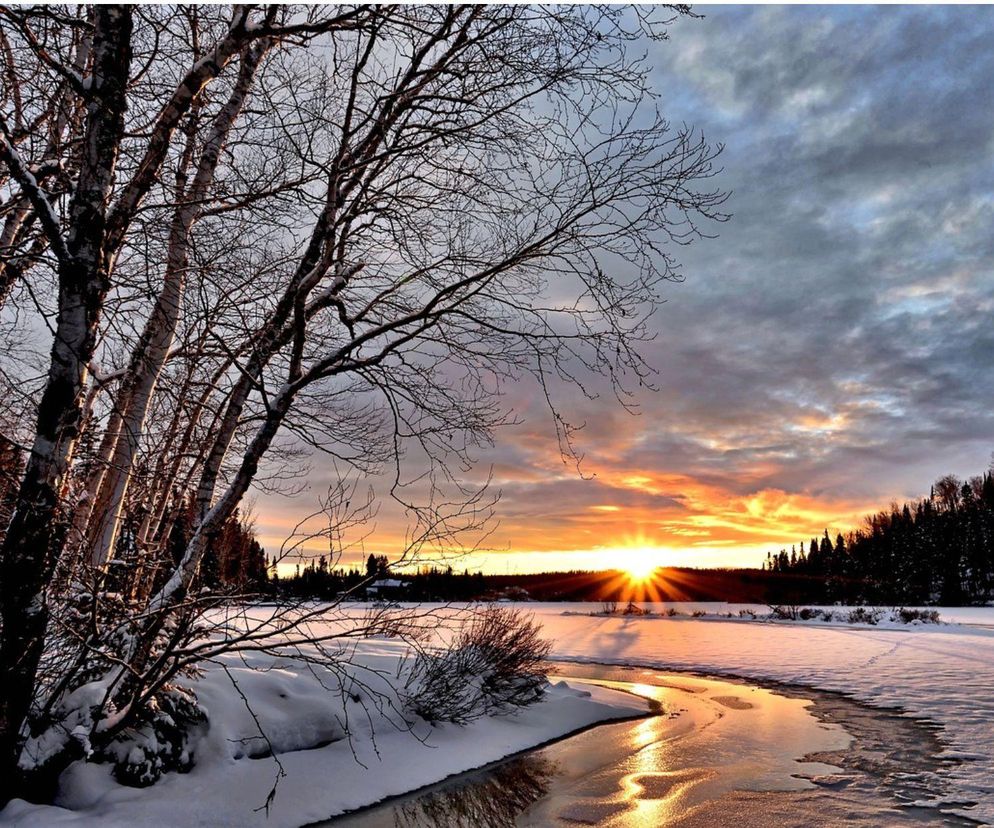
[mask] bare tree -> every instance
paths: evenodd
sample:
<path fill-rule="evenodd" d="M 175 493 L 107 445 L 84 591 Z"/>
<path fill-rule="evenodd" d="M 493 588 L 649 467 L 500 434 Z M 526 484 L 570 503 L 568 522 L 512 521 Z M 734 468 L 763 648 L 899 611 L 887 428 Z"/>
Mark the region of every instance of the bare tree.
<path fill-rule="evenodd" d="M 25 742 L 58 720 L 66 693 L 99 673 L 107 694 L 87 720 L 93 740 L 110 739 L 185 668 L 226 648 L 265 647 L 275 632 L 291 643 L 306 639 L 310 614 L 300 609 L 203 640 L 205 614 L 223 599 L 195 588 L 205 556 L 252 486 L 293 487 L 302 447 L 326 453 L 364 474 L 390 469 L 390 495 L 411 508 L 416 527 L 407 558 L 479 522 L 487 511 L 479 491 L 466 488 L 459 475 L 506 417 L 499 395 L 504 384 L 529 371 L 545 390 L 565 453 L 571 452 L 571 425 L 555 409 L 555 384 L 606 375 L 620 400 L 650 373 L 639 352 L 664 283 L 679 276 L 670 248 L 693 240 L 703 219 L 721 220 L 722 192 L 711 188 L 716 150 L 689 127 L 674 128 L 656 109 L 646 66 L 628 47 L 647 38 L 662 39 L 673 12 L 591 7 L 240 7 L 7 8 L 0 17 L 3 195 L 0 218 L 0 295 L 5 311 L 53 321 L 51 357 L 34 401 L 33 439 L 3 543 L 0 567 L 0 799 L 8 797 Z M 193 526 L 176 558 L 170 532 L 193 500 Z"/>
<path fill-rule="evenodd" d="M 105 243 L 109 196 L 113 186 L 126 106 L 126 89 L 131 63 L 131 12 L 126 8 L 104 6 L 93 12 L 93 46 L 78 172 L 69 207 L 65 231 L 50 197 L 18 150 L 15 137 L 6 121 L 0 124 L 0 155 L 24 196 L 30 202 L 56 262 L 59 288 L 59 310 L 48 379 L 38 409 L 36 435 L 12 518 L 6 532 L 0 569 L 0 608 L 3 618 L 3 636 L 0 648 L 0 772 L 15 776 L 18 736 L 33 699 L 35 674 L 41 655 L 48 620 L 42 596 L 58 548 L 53 533 L 59 508 L 61 486 L 78 433 L 80 396 L 87 365 L 94 350 L 103 299 L 109 286 L 111 257 Z"/>

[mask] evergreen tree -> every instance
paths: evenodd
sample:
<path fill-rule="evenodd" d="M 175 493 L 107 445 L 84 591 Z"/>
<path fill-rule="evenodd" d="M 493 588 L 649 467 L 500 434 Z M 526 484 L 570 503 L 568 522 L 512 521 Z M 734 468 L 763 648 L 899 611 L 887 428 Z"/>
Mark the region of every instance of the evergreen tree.
<path fill-rule="evenodd" d="M 805 545 L 768 556 L 768 570 L 779 574 L 810 576 L 804 600 L 914 604 L 940 603 L 955 605 L 963 603 L 986 603 L 994 598 L 994 471 L 963 481 L 950 474 L 939 479 L 932 487 L 928 497 L 867 516 L 864 527 L 845 536 L 839 533 L 833 545 L 827 529 L 820 541 L 812 538 L 804 555 Z"/>

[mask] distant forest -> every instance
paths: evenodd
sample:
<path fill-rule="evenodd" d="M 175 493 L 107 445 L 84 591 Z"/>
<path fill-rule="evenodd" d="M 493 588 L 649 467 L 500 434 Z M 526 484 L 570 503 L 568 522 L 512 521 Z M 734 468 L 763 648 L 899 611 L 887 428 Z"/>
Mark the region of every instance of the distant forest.
<path fill-rule="evenodd" d="M 775 574 L 796 576 L 793 588 L 804 602 L 955 605 L 986 604 L 994 598 L 994 474 L 990 472 L 964 481 L 950 474 L 937 480 L 926 498 L 897 505 L 867 517 L 863 528 L 836 536 L 834 544 L 827 530 L 821 538 L 812 538 L 809 544 L 769 554 L 763 570 Z"/>
<path fill-rule="evenodd" d="M 366 586 L 380 578 L 403 578 L 405 587 L 392 595 L 407 600 L 464 601 L 503 598 L 555 601 L 602 601 L 637 600 L 812 604 L 965 605 L 990 603 L 994 598 L 994 471 L 964 481 L 950 474 L 935 481 L 927 497 L 891 507 L 866 517 L 862 527 L 833 538 L 827 529 L 820 538 L 769 554 L 761 569 L 715 569 L 661 568 L 649 583 L 633 584 L 622 571 L 487 575 L 443 567 L 425 568 L 417 572 L 391 572 L 385 557 L 371 555 L 364 565 L 349 569 L 333 568 L 323 555 L 297 567 L 292 575 L 280 578 L 253 535 L 235 514 L 205 560 L 202 578 L 233 591 L 256 590 L 270 597 L 330 600 L 344 594 L 362 598 Z M 190 521 L 185 514 L 173 531 L 176 549 L 181 549 Z"/>
<path fill-rule="evenodd" d="M 446 567 L 426 567 L 417 572 L 388 570 L 382 557 L 370 556 L 364 567 L 330 568 L 324 556 L 297 567 L 292 575 L 270 578 L 267 588 L 272 596 L 330 600 L 346 592 L 351 597 L 362 598 L 368 585 L 387 579 L 400 579 L 404 586 L 377 593 L 377 597 L 407 601 L 468 601 L 501 599 L 547 601 L 727 601 L 751 603 L 768 603 L 785 591 L 803 589 L 808 579 L 785 574 L 766 572 L 757 568 L 736 570 L 720 569 L 660 568 L 651 580 L 634 584 L 624 571 L 572 571 L 518 574 L 485 574 Z"/>

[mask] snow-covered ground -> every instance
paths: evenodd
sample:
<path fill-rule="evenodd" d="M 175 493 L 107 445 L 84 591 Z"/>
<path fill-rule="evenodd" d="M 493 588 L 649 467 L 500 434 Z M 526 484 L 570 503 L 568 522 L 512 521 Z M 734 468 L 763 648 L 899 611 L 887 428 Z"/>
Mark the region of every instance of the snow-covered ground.
<path fill-rule="evenodd" d="M 154 785 L 139 790 L 116 784 L 109 765 L 77 762 L 62 775 L 56 807 L 37 806 L 16 800 L 0 813 L 0 823 L 7 825 L 196 826 L 300 826 L 430 784 L 600 722 L 646 714 L 648 705 L 636 696 L 596 686 L 572 687 L 563 681 L 549 687 L 542 702 L 515 714 L 483 718 L 463 727 L 447 724 L 431 726 L 417 719 L 412 729 L 390 701 L 389 677 L 395 674 L 403 648 L 395 639 L 364 640 L 352 657 L 354 682 L 343 687 L 337 679 L 299 662 L 273 660 L 272 656 L 228 657 L 209 667 L 193 688 L 210 715 L 210 728 L 194 745 L 196 764 L 189 773 L 167 773 Z M 271 755 L 277 755 L 283 771 L 267 816 L 264 805 L 281 769 Z"/>
<path fill-rule="evenodd" d="M 908 626 L 898 621 L 891 622 L 890 617 L 896 615 L 903 609 L 925 613 L 938 612 L 940 623 L 987 627 L 994 627 L 994 607 L 895 607 L 885 606 L 860 608 L 834 605 L 803 604 L 794 606 L 795 610 L 813 610 L 832 615 L 832 624 L 847 624 L 846 618 L 853 610 L 874 611 L 880 615 L 879 627 L 903 629 Z M 646 611 L 652 616 L 681 619 L 688 617 L 710 620 L 766 620 L 771 614 L 771 606 L 764 604 L 717 602 L 634 602 L 635 606 Z M 611 614 L 606 608 L 612 605 L 616 614 L 622 614 L 626 606 L 625 602 L 527 604 L 533 611 L 537 608 L 558 608 L 560 612 L 567 614 L 594 615 Z M 825 623 L 822 619 L 813 618 L 805 622 L 815 625 Z"/>
<path fill-rule="evenodd" d="M 140 790 L 115 784 L 108 766 L 77 763 L 64 774 L 58 807 L 39 807 L 16 801 L 0 813 L 0 822 L 22 825 L 300 825 L 425 785 L 600 721 L 634 715 L 645 709 L 642 701 L 603 688 L 554 686 L 543 703 L 516 715 L 483 719 L 463 728 L 450 725 L 431 728 L 421 721 L 410 733 L 396 711 L 358 684 L 343 690 L 334 682 L 322 682 L 306 666 L 255 655 L 255 661 L 231 658 L 210 667 L 195 689 L 211 715 L 211 727 L 196 747 L 197 764 L 189 774 L 168 774 L 152 787 Z M 994 822 L 994 609 L 940 610 L 942 619 L 966 624 L 867 626 L 740 619 L 742 605 L 672 604 L 681 615 L 666 617 L 667 604 L 653 606 L 654 615 L 641 617 L 597 616 L 598 604 L 530 603 L 521 606 L 536 616 L 554 647 L 552 658 L 651 667 L 765 679 L 840 691 L 873 705 L 902 708 L 909 715 L 935 721 L 948 748 L 950 796 L 942 805 L 984 822 Z M 403 649 L 397 640 L 377 639 L 362 642 L 354 658 L 364 669 L 358 676 L 375 691 L 395 669 Z M 285 769 L 268 817 L 262 808 L 279 770 L 269 751 L 275 753 Z M 692 618 L 693 610 L 705 610 L 706 618 Z M 238 693 L 251 700 L 251 714 Z M 260 724 L 270 743 L 259 735 Z"/>

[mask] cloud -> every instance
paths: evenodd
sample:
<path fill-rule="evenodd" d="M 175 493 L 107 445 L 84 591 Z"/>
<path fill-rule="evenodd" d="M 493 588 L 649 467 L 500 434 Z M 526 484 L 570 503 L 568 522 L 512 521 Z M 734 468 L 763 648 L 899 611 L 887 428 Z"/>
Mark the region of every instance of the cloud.
<path fill-rule="evenodd" d="M 985 465 L 994 442 L 994 168 L 994 49 L 994 9 L 970 7 L 709 7 L 704 20 L 681 20 L 671 28 L 671 40 L 653 46 L 654 80 L 666 116 L 701 127 L 710 140 L 724 142 L 722 186 L 732 190 L 732 220 L 719 228 L 720 236 L 679 251 L 687 281 L 671 287 L 654 323 L 658 335 L 647 351 L 659 392 L 640 396 L 641 416 L 631 417 L 604 398 L 591 402 L 566 392 L 560 401 L 573 420 L 587 423 L 578 440 L 591 481 L 580 480 L 558 458 L 550 419 L 526 381 L 513 388 L 509 400 L 525 423 L 499 433 L 497 447 L 481 455 L 504 494 L 495 541 L 510 550 L 576 555 L 577 566 L 597 559 L 597 550 L 638 534 L 673 550 L 722 546 L 725 562 L 759 563 L 758 548 L 853 524 L 862 512 L 923 492 L 940 473 L 974 474 Z"/>

